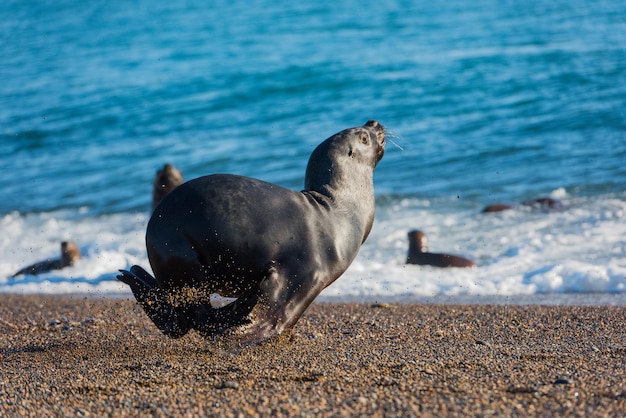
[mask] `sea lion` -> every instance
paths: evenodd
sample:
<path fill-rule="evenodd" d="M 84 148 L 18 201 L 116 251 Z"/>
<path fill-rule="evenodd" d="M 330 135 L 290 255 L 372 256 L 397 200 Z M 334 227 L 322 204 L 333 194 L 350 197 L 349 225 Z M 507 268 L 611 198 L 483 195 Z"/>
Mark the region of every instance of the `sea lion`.
<path fill-rule="evenodd" d="M 549 197 L 541 197 L 538 198 L 522 202 L 522 206 L 529 206 L 535 208 L 550 210 L 555 210 L 564 208 L 561 201 L 557 199 Z M 486 213 L 499 212 L 508 210 L 513 209 L 513 206 L 508 204 L 492 204 L 485 207 L 482 211 L 482 213 Z"/>
<path fill-rule="evenodd" d="M 182 173 L 175 167 L 168 163 L 163 166 L 163 168 L 157 171 L 153 184 L 152 210 L 154 210 L 161 200 L 175 188 L 183 183 L 184 181 Z"/>
<path fill-rule="evenodd" d="M 482 211 L 482 213 L 486 213 L 499 212 L 509 210 L 513 208 L 513 206 L 508 204 L 493 204 L 486 206 Z"/>
<path fill-rule="evenodd" d="M 122 270 L 118 279 L 129 285 L 136 299 L 157 327 L 166 335 L 177 339 L 193 328 L 208 338 L 231 330 L 239 332 L 239 344 L 244 345 L 261 342 L 294 325 L 304 311 L 322 290 L 338 278 L 350 265 L 369 233 L 373 224 L 375 204 L 373 173 L 385 150 L 384 127 L 375 121 L 368 121 L 365 125 L 341 131 L 321 143 L 313 152 L 308 162 L 303 191 L 298 192 L 252 178 L 225 174 L 211 175 L 192 180 L 174 189 L 156 208 L 148 224 L 146 238 L 148 256 L 155 278 L 135 264 L 129 271 Z M 211 305 L 210 294 L 238 299 L 217 309 Z"/>
<path fill-rule="evenodd" d="M 437 267 L 476 267 L 476 265 L 473 261 L 459 256 L 448 254 L 432 253 L 428 252 L 428 241 L 426 236 L 422 231 L 416 230 L 408 232 L 409 248 L 406 263 L 408 264 L 429 265 Z"/>
<path fill-rule="evenodd" d="M 542 197 L 534 199 L 527 201 L 521 203 L 525 206 L 530 206 L 534 208 L 537 208 L 549 210 L 555 210 L 562 209 L 563 205 L 559 199 L 548 197 Z"/>
<path fill-rule="evenodd" d="M 81 258 L 80 251 L 76 243 L 69 241 L 65 241 L 61 243 L 61 257 L 57 259 L 50 259 L 31 265 L 20 270 L 10 277 L 15 277 L 21 275 L 36 275 L 48 272 L 54 270 L 58 270 L 75 264 L 75 262 Z"/>

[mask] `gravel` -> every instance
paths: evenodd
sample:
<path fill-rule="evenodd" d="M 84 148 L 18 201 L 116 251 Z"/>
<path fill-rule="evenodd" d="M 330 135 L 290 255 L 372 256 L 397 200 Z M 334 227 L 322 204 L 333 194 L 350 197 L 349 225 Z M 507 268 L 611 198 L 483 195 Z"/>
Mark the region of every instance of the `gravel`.
<path fill-rule="evenodd" d="M 123 299 L 6 295 L 0 296 L 0 416 L 213 416 L 217 417 L 294 416 L 623 416 L 626 412 L 626 306 L 459 305 L 400 303 L 313 303 L 292 331 L 261 345 L 235 350 L 223 341 L 208 341 L 193 332 L 175 341 L 160 334 L 134 300 Z"/>

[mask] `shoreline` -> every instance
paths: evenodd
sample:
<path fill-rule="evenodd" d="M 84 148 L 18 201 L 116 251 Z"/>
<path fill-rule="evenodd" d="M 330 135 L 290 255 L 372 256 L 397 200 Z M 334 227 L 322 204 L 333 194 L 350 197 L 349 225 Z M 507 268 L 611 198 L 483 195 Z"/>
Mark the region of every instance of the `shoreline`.
<path fill-rule="evenodd" d="M 0 306 L 0 409 L 10 416 L 104 415 L 199 416 L 420 416 L 517 415 L 618 416 L 626 412 L 626 306 L 580 306 L 314 302 L 291 332 L 263 344 L 233 352 L 221 342 L 204 340 L 193 332 L 175 341 L 160 334 L 133 299 L 107 298 L 3 294 Z"/>
<path fill-rule="evenodd" d="M 626 293 L 542 293 L 544 294 L 521 295 L 452 295 L 418 296 L 411 295 L 387 297 L 364 296 L 360 298 L 352 297 L 345 298 L 341 297 L 320 296 L 317 300 L 321 302 L 356 303 L 373 303 L 380 302 L 387 303 L 432 304 L 475 305 L 529 305 L 552 306 L 626 306 Z"/>
<path fill-rule="evenodd" d="M 422 304 L 469 305 L 528 305 L 551 306 L 626 306 L 626 292 L 614 293 L 545 293 L 525 295 L 452 295 L 419 296 L 413 295 L 383 296 L 358 295 L 338 296 L 326 296 L 322 293 L 314 301 L 318 303 L 381 303 Z M 96 291 L 94 292 L 49 293 L 0 292 L 0 298 L 4 295 L 20 296 L 53 297 L 108 299 L 134 299 L 131 291 L 124 293 L 101 293 Z"/>

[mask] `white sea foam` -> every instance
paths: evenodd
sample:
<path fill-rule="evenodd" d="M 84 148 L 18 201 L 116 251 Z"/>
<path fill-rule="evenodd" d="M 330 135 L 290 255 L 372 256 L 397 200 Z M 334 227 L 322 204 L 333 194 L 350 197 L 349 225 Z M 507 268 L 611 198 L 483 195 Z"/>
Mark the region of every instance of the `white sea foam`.
<path fill-rule="evenodd" d="M 103 294 L 128 292 L 127 287 L 115 279 L 117 269 L 125 268 L 132 264 L 147 264 L 147 258 L 145 254 L 144 231 L 148 218 L 148 214 L 118 214 L 89 218 L 81 218 L 79 214 L 64 212 L 23 215 L 14 212 L 3 217 L 0 221 L 4 234 L 0 238 L 0 292 L 60 294 L 65 293 L 88 293 Z M 47 259 L 60 257 L 60 242 L 64 240 L 73 240 L 78 244 L 83 257 L 73 266 L 37 276 L 28 275 L 8 278 L 22 267 Z"/>
<path fill-rule="evenodd" d="M 341 279 L 323 292 L 325 296 L 348 298 L 374 295 L 389 296 L 488 295 L 526 295 L 547 293 L 626 292 L 626 202 L 616 198 L 567 199 L 563 190 L 557 190 L 558 195 L 566 200 L 564 211 L 548 212 L 521 207 L 501 213 L 483 214 L 476 207 L 453 212 L 443 203 L 437 204 L 415 200 L 398 201 L 379 216 L 371 234 L 354 263 Z M 476 261 L 479 267 L 468 269 L 445 269 L 404 264 L 408 245 L 406 234 L 411 229 L 422 229 L 429 237 L 430 251 L 463 255 Z"/>
<path fill-rule="evenodd" d="M 555 212 L 547 212 L 521 207 L 501 213 L 481 214 L 479 206 L 467 205 L 457 209 L 452 202 L 406 198 L 380 204 L 374 228 L 355 261 L 345 274 L 322 293 L 322 297 L 355 300 L 378 297 L 389 299 L 415 297 L 479 295 L 517 296 L 522 295 L 598 292 L 603 293 L 626 293 L 626 202 L 622 197 L 608 196 L 600 198 L 569 198 L 560 190 L 566 209 Z M 0 292 L 61 294 L 66 293 L 88 293 L 99 295 L 119 293 L 130 294 L 129 289 L 115 279 L 118 269 L 140 264 L 150 270 L 143 241 L 148 214 L 115 214 L 93 218 L 65 212 L 24 215 L 12 213 L 0 218 Z M 404 264 L 408 243 L 406 235 L 410 229 L 421 229 L 429 236 L 430 251 L 458 254 L 475 260 L 480 267 L 468 269 L 445 269 Z M 48 258 L 58 257 L 60 240 L 76 240 L 84 257 L 74 266 L 38 276 L 21 276 L 13 279 L 7 278 L 21 267 Z"/>

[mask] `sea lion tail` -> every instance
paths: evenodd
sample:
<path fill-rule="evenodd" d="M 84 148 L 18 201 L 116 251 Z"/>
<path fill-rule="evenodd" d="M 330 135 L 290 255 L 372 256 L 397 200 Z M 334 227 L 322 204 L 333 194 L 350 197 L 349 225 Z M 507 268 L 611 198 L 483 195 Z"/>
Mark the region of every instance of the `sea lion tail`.
<path fill-rule="evenodd" d="M 156 280 L 142 268 L 138 266 L 132 266 L 130 271 L 120 270 L 121 274 L 117 276 L 117 279 L 128 285 L 131 289 L 135 298 L 148 316 L 161 332 L 172 338 L 179 338 L 186 334 L 191 327 L 190 322 L 185 315 L 170 303 L 162 289 L 158 287 Z"/>
<path fill-rule="evenodd" d="M 9 279 L 13 279 L 21 275 L 23 275 L 27 274 L 27 269 L 29 268 L 23 268 L 21 269 L 12 275 L 10 277 L 9 275 Z"/>

